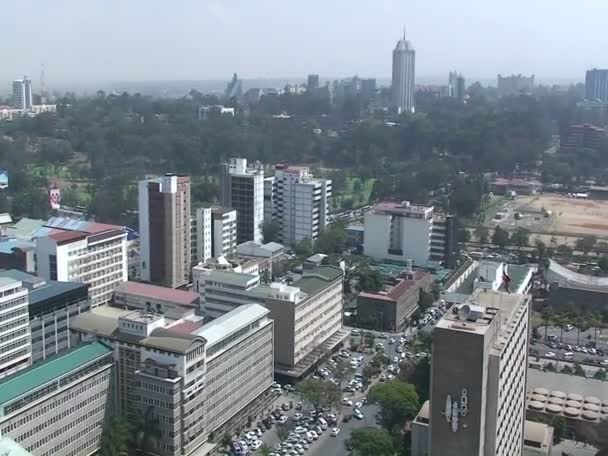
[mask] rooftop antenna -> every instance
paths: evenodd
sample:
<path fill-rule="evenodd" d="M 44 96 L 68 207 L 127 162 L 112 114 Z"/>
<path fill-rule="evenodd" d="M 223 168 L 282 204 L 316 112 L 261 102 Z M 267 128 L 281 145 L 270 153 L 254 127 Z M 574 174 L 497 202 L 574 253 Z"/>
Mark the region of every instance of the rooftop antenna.
<path fill-rule="evenodd" d="M 406 34 L 406 28 L 404 24 L 403 31 L 403 40 L 405 40 Z"/>

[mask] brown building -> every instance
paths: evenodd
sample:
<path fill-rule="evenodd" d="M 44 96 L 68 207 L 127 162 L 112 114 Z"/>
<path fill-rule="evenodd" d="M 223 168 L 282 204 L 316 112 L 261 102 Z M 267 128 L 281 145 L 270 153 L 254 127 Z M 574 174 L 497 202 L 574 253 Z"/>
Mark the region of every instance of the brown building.
<path fill-rule="evenodd" d="M 139 214 L 141 279 L 147 281 L 174 288 L 184 285 L 189 282 L 191 262 L 191 230 L 190 177 L 167 174 L 159 178 L 139 182 Z"/>
<path fill-rule="evenodd" d="M 570 149 L 585 148 L 598 150 L 607 136 L 606 130 L 589 124 L 583 124 L 579 125 L 571 125 L 568 129 L 566 134 L 561 137 L 561 149 Z"/>
<path fill-rule="evenodd" d="M 398 331 L 404 329 L 408 320 L 418 307 L 420 295 L 420 290 L 429 291 L 432 283 L 432 275 L 424 271 L 413 271 L 402 278 L 392 279 L 391 283 L 385 284 L 385 289 L 379 292 L 360 292 L 357 298 L 357 319 L 359 325 L 373 329 L 388 331 Z"/>

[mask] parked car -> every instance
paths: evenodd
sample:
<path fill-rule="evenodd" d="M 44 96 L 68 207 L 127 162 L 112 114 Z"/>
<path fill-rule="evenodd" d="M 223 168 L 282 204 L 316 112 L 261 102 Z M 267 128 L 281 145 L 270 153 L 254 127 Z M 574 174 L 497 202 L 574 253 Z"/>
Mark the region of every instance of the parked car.
<path fill-rule="evenodd" d="M 336 437 L 340 432 L 340 428 L 334 427 L 331 432 L 331 436 Z"/>
<path fill-rule="evenodd" d="M 547 358 L 555 358 L 556 356 L 557 355 L 553 352 L 550 351 L 545 354 L 546 359 Z"/>

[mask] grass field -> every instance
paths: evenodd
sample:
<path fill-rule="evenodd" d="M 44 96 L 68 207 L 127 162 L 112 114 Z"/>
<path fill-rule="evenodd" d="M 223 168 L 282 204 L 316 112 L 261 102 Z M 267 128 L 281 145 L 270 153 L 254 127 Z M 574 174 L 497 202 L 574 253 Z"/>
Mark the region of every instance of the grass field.
<path fill-rule="evenodd" d="M 356 177 L 350 177 L 346 179 L 345 185 L 341 192 L 333 195 L 336 206 L 346 208 L 350 205 L 349 201 L 352 201 L 352 207 L 360 207 L 369 204 L 370 197 L 372 192 L 375 179 L 371 178 L 363 180 L 363 179 Z"/>

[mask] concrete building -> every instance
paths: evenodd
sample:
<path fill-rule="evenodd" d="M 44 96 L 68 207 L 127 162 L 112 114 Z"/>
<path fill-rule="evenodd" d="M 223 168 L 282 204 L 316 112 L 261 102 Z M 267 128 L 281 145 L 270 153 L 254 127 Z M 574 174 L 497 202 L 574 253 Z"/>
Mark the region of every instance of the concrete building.
<path fill-rule="evenodd" d="M 87 456 L 96 453 L 99 449 L 104 419 L 113 412 L 107 408 L 111 401 L 113 361 L 111 348 L 99 342 L 85 344 L 19 372 L 0 382 L 0 433 L 11 438 L 25 449 L 35 455 L 46 456 L 58 455 Z"/>
<path fill-rule="evenodd" d="M 257 274 L 239 273 L 232 270 L 217 270 L 199 267 L 193 268 L 193 279 L 194 289 L 200 293 L 200 308 L 203 315 L 210 318 L 217 318 L 241 306 L 252 302 L 250 298 L 250 292 L 260 285 L 260 276 Z"/>
<path fill-rule="evenodd" d="M 262 233 L 262 227 L 264 220 L 264 171 L 261 163 L 257 162 L 253 167 L 248 167 L 246 158 L 234 158 L 225 164 L 221 175 L 220 192 L 220 199 L 222 206 L 233 209 L 237 211 L 237 244 L 249 241 L 261 242 L 263 238 Z"/>
<path fill-rule="evenodd" d="M 599 101 L 608 102 L 608 69 L 591 69 L 586 72 L 585 87 L 585 99 L 591 101 Z"/>
<path fill-rule="evenodd" d="M 128 279 L 127 253 L 127 235 L 123 227 L 118 226 L 57 217 L 53 217 L 35 233 L 36 242 L 37 274 L 44 279 L 68 282 L 79 282 L 89 284 L 89 293 L 92 308 L 111 301 L 114 290 L 118 284 Z"/>
<path fill-rule="evenodd" d="M 409 112 L 414 112 L 415 108 L 415 51 L 410 41 L 405 40 L 405 31 L 403 38 L 399 40 L 393 52 L 392 75 L 392 106 L 396 109 L 398 113 Z"/>
<path fill-rule="evenodd" d="M 319 88 L 319 75 L 317 74 L 309 74 L 307 78 L 307 90 L 312 92 L 313 91 Z"/>
<path fill-rule="evenodd" d="M 237 254 L 244 259 L 253 259 L 258 261 L 258 269 L 260 276 L 267 270 L 270 278 L 274 277 L 275 274 L 279 274 L 285 270 L 285 255 L 286 249 L 284 245 L 274 242 L 270 242 L 263 244 L 259 244 L 252 241 L 237 246 Z"/>
<path fill-rule="evenodd" d="M 559 308 L 564 308 L 576 303 L 581 312 L 605 311 L 608 304 L 608 277 L 597 277 L 575 272 L 552 260 L 549 260 L 549 265 L 543 272 L 544 278 L 549 290 L 549 299 L 552 307 Z"/>
<path fill-rule="evenodd" d="M 499 74 L 497 77 L 498 94 L 501 96 L 517 95 L 521 93 L 530 93 L 534 87 L 534 81 L 535 77 L 533 74 L 529 77 L 522 76 L 521 74 L 517 75 L 504 76 L 504 77 Z"/>
<path fill-rule="evenodd" d="M 180 290 L 143 283 L 126 281 L 120 284 L 114 291 L 114 305 L 118 307 L 134 310 L 139 310 L 161 314 L 169 316 L 173 318 L 178 318 L 197 309 L 199 304 L 199 294 L 191 291 Z"/>
<path fill-rule="evenodd" d="M 31 343 L 28 308 L 28 290 L 22 286 L 22 282 L 9 277 L 0 277 L 0 378 L 9 376 L 20 370 L 28 367 L 31 363 Z"/>
<path fill-rule="evenodd" d="M 332 190 L 332 180 L 314 178 L 309 172 L 309 167 L 296 167 L 284 165 L 276 165 L 273 188 L 274 192 L 272 199 L 274 205 L 272 210 L 273 220 L 279 227 L 279 237 L 282 244 L 293 245 L 304 239 L 315 240 L 321 231 L 326 228 Z"/>
<path fill-rule="evenodd" d="M 446 455 L 455 456 L 521 456 L 523 450 L 526 395 L 527 363 L 531 296 L 479 289 L 475 291 L 466 304 L 452 307 L 436 325 L 433 335 L 430 399 L 428 423 L 420 421 L 412 430 L 414 434 L 426 428 L 427 440 L 427 452 L 412 453 L 416 456 L 423 454 L 434 456 Z M 413 436 L 417 449 L 424 446 L 424 436 Z"/>
<path fill-rule="evenodd" d="M 455 268 L 458 256 L 458 249 L 455 230 L 455 216 L 443 214 L 434 213 L 431 233 L 430 256 L 431 261 L 438 264 L 443 263 L 450 269 Z"/>
<path fill-rule="evenodd" d="M 140 272 L 142 280 L 174 288 L 184 285 L 189 282 L 191 264 L 191 251 L 190 230 L 191 226 L 190 197 L 190 178 L 186 176 L 179 176 L 171 174 L 167 174 L 162 177 L 150 180 L 140 181 L 138 186 L 139 198 L 140 267 Z"/>
<path fill-rule="evenodd" d="M 357 322 L 358 326 L 381 331 L 388 331 L 395 332 L 404 330 L 408 324 L 411 316 L 418 308 L 421 290 L 428 292 L 433 282 L 432 274 L 424 271 L 413 271 L 407 273 L 402 278 L 389 279 L 381 291 L 377 292 L 361 292 L 357 297 Z"/>
<path fill-rule="evenodd" d="M 456 99 L 460 101 L 464 101 L 466 93 L 466 88 L 465 79 L 462 75 L 455 72 L 449 72 L 448 89 L 448 96 Z"/>
<path fill-rule="evenodd" d="M 578 149 L 583 148 L 592 149 L 597 151 L 601 146 L 603 141 L 606 141 L 608 137 L 608 133 L 605 129 L 588 124 L 583 124 L 579 125 L 571 125 L 564 136 L 560 140 L 560 149 Z"/>
<path fill-rule="evenodd" d="M 504 195 L 510 192 L 514 192 L 520 195 L 533 195 L 542 189 L 542 182 L 520 178 L 507 179 L 509 178 L 498 177 L 490 183 L 490 191 L 497 195 Z"/>
<path fill-rule="evenodd" d="M 213 257 L 227 256 L 231 256 L 236 253 L 237 241 L 237 214 L 236 210 L 229 209 L 218 207 L 212 208 L 198 208 L 196 211 L 196 255 L 193 259 L 197 263 L 204 262 Z"/>
<path fill-rule="evenodd" d="M 35 243 L 31 241 L 12 238 L 9 238 L 0 240 L 0 268 L 5 269 L 16 269 L 28 272 L 35 272 L 36 268 L 35 261 Z"/>
<path fill-rule="evenodd" d="M 24 76 L 23 79 L 18 80 L 14 80 L 12 86 L 12 102 L 13 106 L 17 109 L 28 110 L 32 108 L 33 104 L 32 84 L 31 80 Z"/>
<path fill-rule="evenodd" d="M 417 206 L 405 201 L 400 203 L 390 202 L 382 202 L 377 204 L 369 211 L 364 214 L 364 254 L 378 260 L 387 260 L 405 262 L 410 259 L 418 266 L 426 266 L 432 263 L 444 262 L 452 256 L 456 245 L 453 234 L 453 220 L 439 215 L 435 216 L 433 206 Z M 437 218 L 437 227 L 435 227 L 435 218 Z"/>
<path fill-rule="evenodd" d="M 69 333 L 71 319 L 83 312 L 90 310 L 90 303 L 88 291 L 90 285 L 77 282 L 62 282 L 47 280 L 16 270 L 0 271 L 0 277 L 21 281 L 22 285 L 28 292 L 28 308 L 31 337 L 31 355 L 33 363 L 40 361 L 71 348 Z"/>

